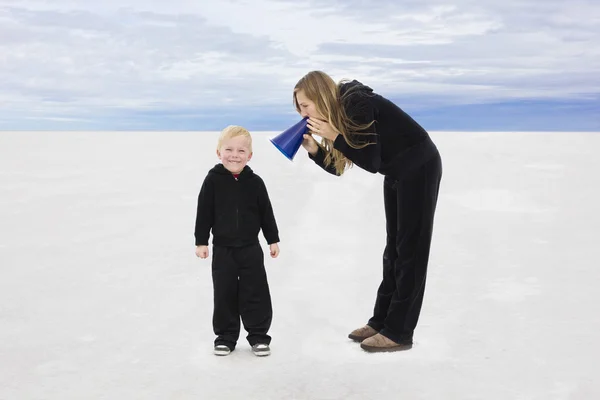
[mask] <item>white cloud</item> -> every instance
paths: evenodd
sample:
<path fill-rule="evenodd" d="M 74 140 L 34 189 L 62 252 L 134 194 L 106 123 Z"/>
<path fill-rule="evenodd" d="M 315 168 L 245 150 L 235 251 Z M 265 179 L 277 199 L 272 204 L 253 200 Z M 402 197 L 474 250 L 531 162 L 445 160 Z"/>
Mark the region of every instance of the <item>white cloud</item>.
<path fill-rule="evenodd" d="M 583 0 L 572 3 L 527 0 L 509 2 L 457 0 L 453 3 L 381 1 L 377 3 L 329 0 L 296 2 L 271 0 L 242 1 L 224 0 L 218 2 L 173 0 L 168 2 L 128 0 L 104 2 L 0 0 L 0 79 L 3 89 L 0 93 L 0 113 L 25 116 L 76 117 L 112 108 L 141 109 L 169 109 L 254 104 L 289 109 L 292 85 L 305 73 L 313 69 L 324 69 L 336 79 L 357 78 L 386 94 L 430 97 L 433 103 L 463 103 L 521 98 L 584 98 L 600 94 L 600 5 L 591 0 Z"/>

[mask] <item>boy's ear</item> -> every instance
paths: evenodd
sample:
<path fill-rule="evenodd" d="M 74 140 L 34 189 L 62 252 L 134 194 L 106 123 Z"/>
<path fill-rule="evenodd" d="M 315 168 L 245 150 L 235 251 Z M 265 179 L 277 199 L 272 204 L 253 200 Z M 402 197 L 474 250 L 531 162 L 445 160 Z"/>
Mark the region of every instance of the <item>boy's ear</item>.
<path fill-rule="evenodd" d="M 221 157 L 219 149 L 217 149 L 216 152 L 218 158 L 220 159 Z"/>
<path fill-rule="evenodd" d="M 250 161 L 253 155 L 253 152 L 251 152 L 248 157 L 248 161 Z"/>

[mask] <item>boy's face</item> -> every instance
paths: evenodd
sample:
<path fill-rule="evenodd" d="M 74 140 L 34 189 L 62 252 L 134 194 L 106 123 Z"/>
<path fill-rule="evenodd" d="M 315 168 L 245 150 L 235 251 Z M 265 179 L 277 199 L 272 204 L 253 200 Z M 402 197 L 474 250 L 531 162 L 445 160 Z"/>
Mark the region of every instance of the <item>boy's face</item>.
<path fill-rule="evenodd" d="M 241 136 L 237 136 L 232 138 L 223 140 L 221 147 L 217 151 L 217 155 L 226 169 L 234 174 L 240 173 L 252 157 L 252 153 L 249 148 L 248 138 Z"/>

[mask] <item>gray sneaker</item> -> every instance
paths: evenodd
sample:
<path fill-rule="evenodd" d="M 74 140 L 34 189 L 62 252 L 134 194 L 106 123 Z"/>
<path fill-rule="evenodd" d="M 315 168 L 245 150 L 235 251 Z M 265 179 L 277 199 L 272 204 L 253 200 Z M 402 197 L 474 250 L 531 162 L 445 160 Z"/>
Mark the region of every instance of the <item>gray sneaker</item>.
<path fill-rule="evenodd" d="M 214 354 L 218 356 L 226 356 L 230 354 L 231 352 L 231 350 L 228 346 L 224 345 L 215 345 L 214 348 Z"/>
<path fill-rule="evenodd" d="M 270 355 L 270 348 L 268 344 L 264 344 L 259 343 L 252 345 L 252 350 L 255 355 L 260 357 L 262 356 L 266 356 Z"/>

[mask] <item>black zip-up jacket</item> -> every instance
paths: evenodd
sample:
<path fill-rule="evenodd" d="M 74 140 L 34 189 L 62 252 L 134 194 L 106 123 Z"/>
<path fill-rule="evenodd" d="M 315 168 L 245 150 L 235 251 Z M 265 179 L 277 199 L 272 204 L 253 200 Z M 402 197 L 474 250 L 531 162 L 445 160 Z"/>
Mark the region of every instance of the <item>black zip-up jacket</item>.
<path fill-rule="evenodd" d="M 340 151 L 355 164 L 369 172 L 399 177 L 408 171 L 422 165 L 438 153 L 426 130 L 394 103 L 378 94 L 374 93 L 372 89 L 356 80 L 340 85 L 340 95 L 342 99 L 342 104 L 348 116 L 355 122 L 359 124 L 365 124 L 376 121 L 363 132 L 375 133 L 375 135 L 356 135 L 356 142 L 361 143 L 367 142 L 372 143 L 361 149 L 353 149 L 340 133 L 334 142 L 334 148 Z M 333 165 L 325 167 L 324 162 L 325 152 L 320 148 L 316 156 L 308 156 L 329 173 L 337 174 Z"/>
<path fill-rule="evenodd" d="M 273 211 L 266 187 L 262 179 L 252 171 L 251 167 L 245 166 L 237 179 L 220 162 L 208 172 L 199 193 L 195 229 L 195 245 L 208 245 L 209 235 L 212 228 L 213 240 L 213 245 L 239 247 L 259 243 L 258 235 L 261 228 L 268 244 L 279 243 L 278 230 Z"/>

